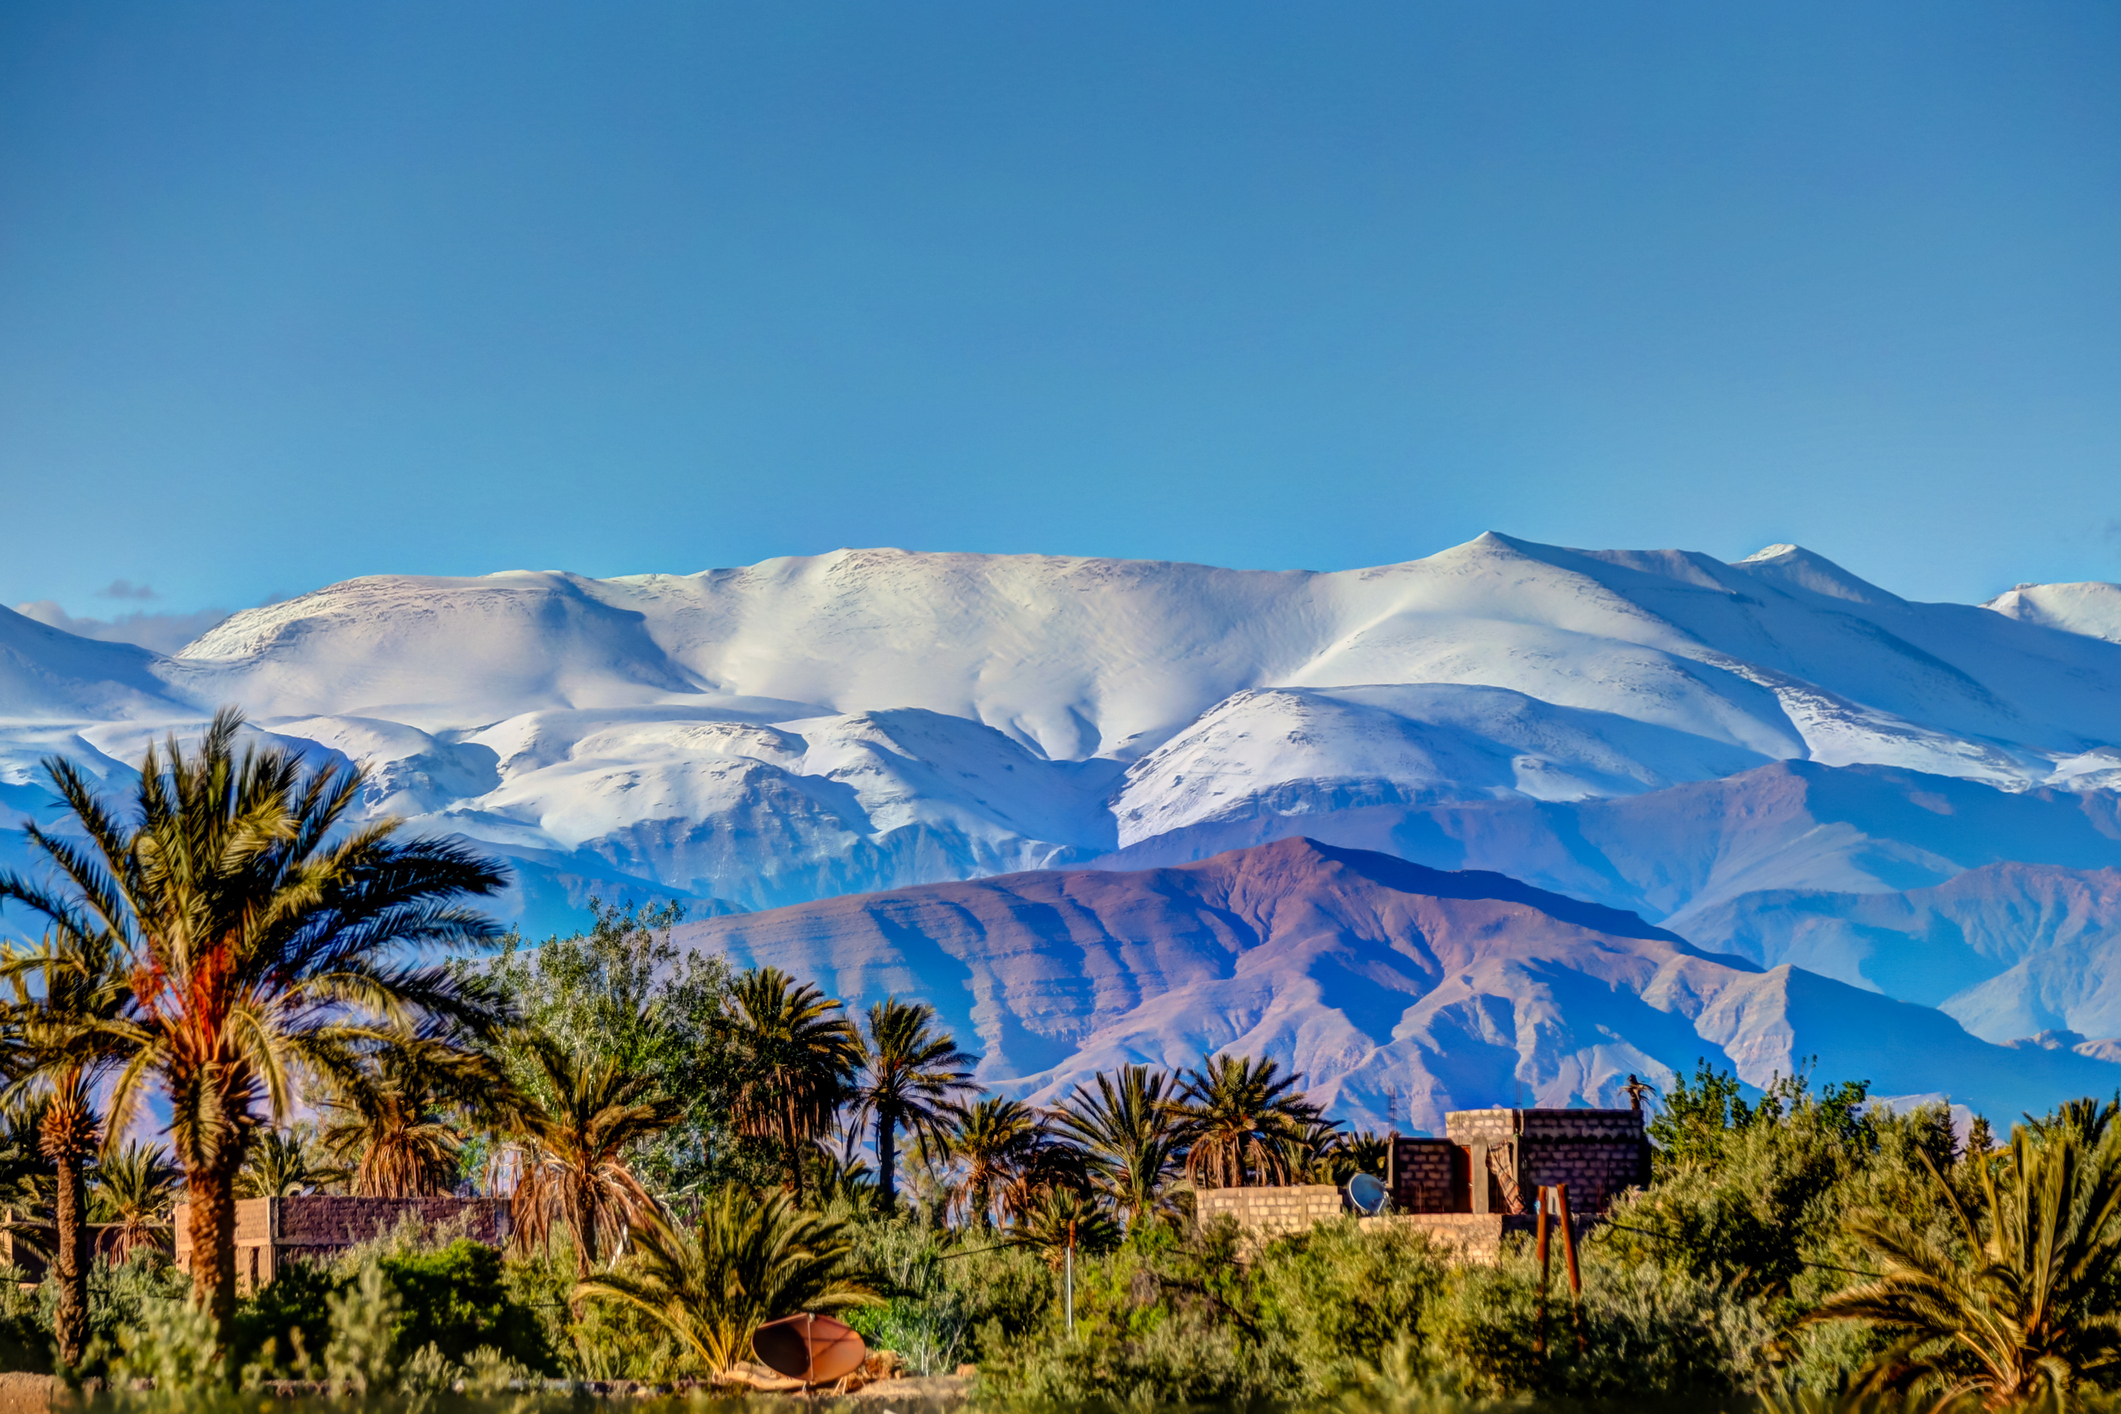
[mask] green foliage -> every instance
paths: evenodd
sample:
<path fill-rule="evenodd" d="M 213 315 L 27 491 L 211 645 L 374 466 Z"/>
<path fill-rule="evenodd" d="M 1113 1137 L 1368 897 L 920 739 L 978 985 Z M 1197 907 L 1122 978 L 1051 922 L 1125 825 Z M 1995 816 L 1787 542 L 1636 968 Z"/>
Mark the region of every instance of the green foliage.
<path fill-rule="evenodd" d="M 344 1279 L 331 1269 L 304 1260 L 284 1265 L 274 1279 L 239 1304 L 232 1328 L 232 1355 L 240 1366 L 285 1370 L 290 1378 L 324 1352 L 332 1337 L 329 1301 L 337 1296 Z"/>
<path fill-rule="evenodd" d="M 405 1357 L 398 1339 L 403 1303 L 379 1263 L 366 1263 L 327 1300 L 331 1333 L 323 1358 L 327 1377 L 337 1388 L 360 1394 L 383 1391 L 395 1386 L 397 1373 Z"/>
<path fill-rule="evenodd" d="M 431 1345 L 451 1361 L 464 1363 L 483 1346 L 522 1366 L 547 1369 L 552 1359 L 533 1313 L 509 1298 L 503 1276 L 503 1255 L 496 1249 L 461 1237 L 440 1250 L 382 1259 L 377 1264 L 401 1302 L 401 1311 L 392 1334 L 400 1349 L 416 1349 Z"/>
<path fill-rule="evenodd" d="M 469 1365 L 481 1349 L 510 1367 L 549 1372 L 557 1366 L 536 1312 L 514 1295 L 501 1252 L 459 1236 L 443 1244 L 421 1237 L 416 1224 L 409 1224 L 353 1251 L 331 1266 L 295 1261 L 239 1306 L 234 1326 L 233 1353 L 238 1365 L 263 1377 L 306 1378 L 318 1373 L 353 1390 L 394 1389 L 408 1363 L 418 1358 L 428 1367 Z"/>
<path fill-rule="evenodd" d="M 716 1181 L 742 1162 L 729 1125 L 736 1070 L 717 1030 L 734 980 L 725 958 L 683 951 L 673 941 L 670 930 L 684 917 L 680 904 L 620 907 L 591 898 L 591 929 L 528 948 L 514 931 L 504 937 L 499 954 L 485 969 L 492 982 L 516 1004 L 526 1021 L 525 1035 L 559 1039 L 591 1062 L 607 1062 L 644 1079 L 659 1093 L 682 1097 L 687 1105 L 681 1122 L 642 1145 L 637 1166 L 653 1186 L 668 1192 Z M 530 1048 L 515 1043 L 501 1055 L 511 1079 L 533 1096 L 546 1098 L 542 1073 Z M 480 964 L 459 962 L 459 971 L 480 971 Z"/>
<path fill-rule="evenodd" d="M 1678 1074 L 1659 1111 L 1648 1124 L 1648 1135 L 1664 1163 L 1713 1162 L 1732 1137 L 1775 1127 L 1786 1119 L 1804 1118 L 1812 1127 L 1853 1145 L 1866 1146 L 1873 1138 L 1867 1081 L 1837 1082 L 1813 1095 L 1807 1070 L 1772 1080 L 1757 1103 L 1744 1100 L 1742 1083 L 1732 1073 L 1715 1071 L 1706 1059 L 1700 1059 L 1693 1082 Z"/>
<path fill-rule="evenodd" d="M 726 1187 L 704 1201 L 697 1222 L 687 1230 L 655 1217 L 636 1229 L 634 1248 L 616 1269 L 590 1277 L 576 1287 L 577 1296 L 635 1308 L 663 1327 L 703 1373 L 717 1374 L 748 1355 L 751 1334 L 763 1322 L 802 1311 L 831 1312 L 866 1303 L 872 1295 L 848 1270 L 853 1246 L 842 1222 L 798 1209 L 786 1193 L 772 1192 L 761 1197 Z"/>
<path fill-rule="evenodd" d="M 219 1342 L 219 1329 L 210 1312 L 181 1298 L 149 1298 L 142 1301 L 135 1323 L 117 1331 L 118 1356 L 111 1364 L 113 1378 L 121 1383 L 137 1380 L 151 1380 L 157 1391 L 166 1395 L 227 1385 L 229 1376 L 228 1357 Z"/>
<path fill-rule="evenodd" d="M 1402 1228 L 1363 1229 L 1350 1218 L 1274 1245 L 1259 1263 L 1253 1280 L 1264 1334 L 1269 1343 L 1284 1351 L 1299 1373 L 1303 1394 L 1328 1396 L 1358 1384 L 1361 1367 L 1374 1366 L 1392 1339 L 1414 1327 L 1446 1283 L 1447 1265 L 1421 1234 Z"/>

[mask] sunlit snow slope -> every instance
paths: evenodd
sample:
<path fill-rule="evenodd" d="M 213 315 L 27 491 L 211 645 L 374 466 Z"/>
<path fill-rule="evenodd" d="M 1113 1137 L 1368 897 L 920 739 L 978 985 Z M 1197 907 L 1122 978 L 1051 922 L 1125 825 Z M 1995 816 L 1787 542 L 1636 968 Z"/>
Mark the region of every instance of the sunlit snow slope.
<path fill-rule="evenodd" d="M 1818 920 L 1996 864 L 2121 869 L 2121 587 L 2023 585 L 1985 606 L 1910 603 L 1798 548 L 1778 545 L 1733 565 L 1693 553 L 1572 551 L 1491 534 L 1427 558 L 1368 570 L 1276 573 L 1068 558 L 849 551 L 696 574 L 595 580 L 558 572 L 357 579 L 236 616 L 171 658 L 78 639 L 0 610 L 0 807 L 39 810 L 35 759 L 61 751 L 117 782 L 154 733 L 191 730 L 220 703 L 240 703 L 261 732 L 375 764 L 366 808 L 467 838 L 514 860 L 522 885 L 508 905 L 534 929 L 565 922 L 586 896 L 681 895 L 699 915 L 1033 869 L 1172 865 L 1301 834 L 1440 867 L 1489 869 L 1644 916 L 1711 948 L 1738 946 L 1898 996 L 1924 971 L 1921 944 L 1835 942 Z M 2101 927 L 2043 933 L 2023 951 L 1969 946 L 1949 953 L 1955 999 L 1983 1035 L 2054 1016 L 2104 1025 L 2100 1007 L 2056 1008 L 2048 943 L 2097 954 L 2112 940 Z"/>

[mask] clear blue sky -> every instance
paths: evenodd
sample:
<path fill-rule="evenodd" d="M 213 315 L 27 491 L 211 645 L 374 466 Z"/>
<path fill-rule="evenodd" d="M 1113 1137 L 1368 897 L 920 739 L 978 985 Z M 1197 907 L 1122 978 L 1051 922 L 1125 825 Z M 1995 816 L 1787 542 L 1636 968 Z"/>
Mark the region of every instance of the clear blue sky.
<path fill-rule="evenodd" d="M 2016 581 L 2121 577 L 2121 7 L 2102 3 L 1385 4 L 475 3 L 13 3 L 0 10 L 0 602 L 52 598 L 77 615 L 231 607 L 366 572 L 685 571 L 850 545 L 1176 558 L 1245 566 L 1337 568 L 1420 556 L 1489 528 L 1563 544 L 1695 548 L 1726 557 L 1794 539 L 1910 596 L 1982 598 Z M 154 588 L 156 600 L 98 595 L 116 579 Z"/>

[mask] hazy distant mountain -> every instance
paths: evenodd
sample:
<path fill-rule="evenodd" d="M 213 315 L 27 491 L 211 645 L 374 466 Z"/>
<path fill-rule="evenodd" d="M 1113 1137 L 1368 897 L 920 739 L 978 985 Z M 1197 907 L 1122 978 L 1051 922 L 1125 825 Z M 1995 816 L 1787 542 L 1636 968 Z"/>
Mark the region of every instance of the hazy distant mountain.
<path fill-rule="evenodd" d="M 1778 545 L 1733 565 L 1688 552 L 1579 552 L 1489 535 L 1426 559 L 1361 571 L 1272 573 L 1091 559 L 851 551 L 691 575 L 594 580 L 558 572 L 358 579 L 234 616 L 172 657 L 84 640 L 0 610 L 0 806 L 37 811 L 34 759 L 61 750 L 117 781 L 155 732 L 191 729 L 222 701 L 242 703 L 262 732 L 376 764 L 367 807 L 465 837 L 516 862 L 523 887 L 509 905 L 534 930 L 563 924 L 587 894 L 684 896 L 697 915 L 1025 870 L 1182 864 L 1228 849 L 1302 834 L 1446 868 L 1480 867 L 1642 915 L 1686 936 L 1926 1001 L 1945 1000 L 1986 1034 L 2106 1015 L 2087 1003 L 2050 1005 L 2052 954 L 2100 976 L 2110 931 L 2027 932 L 2022 948 L 1934 944 L 1935 931 L 1857 937 L 1867 909 L 1940 905 L 1772 901 L 1898 895 L 2000 863 L 2082 871 L 2121 868 L 2121 586 L 2022 586 L 1985 606 L 1909 603 L 1798 548 Z M 2033 907 L 2036 875 L 2004 874 L 1992 910 Z"/>

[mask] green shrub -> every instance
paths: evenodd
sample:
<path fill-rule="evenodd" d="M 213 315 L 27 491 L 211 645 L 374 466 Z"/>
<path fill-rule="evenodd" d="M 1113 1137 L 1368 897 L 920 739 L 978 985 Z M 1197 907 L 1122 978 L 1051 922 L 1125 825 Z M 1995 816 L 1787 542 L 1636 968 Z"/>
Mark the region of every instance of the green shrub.
<path fill-rule="evenodd" d="M 398 1346 L 410 1351 L 432 1343 L 449 1360 L 464 1364 L 479 1347 L 491 1347 L 506 1358 L 533 1369 L 550 1369 L 553 1361 L 534 1313 L 509 1298 L 499 1250 L 461 1237 L 440 1250 L 385 1258 L 378 1263 L 403 1305 L 394 1331 Z"/>

